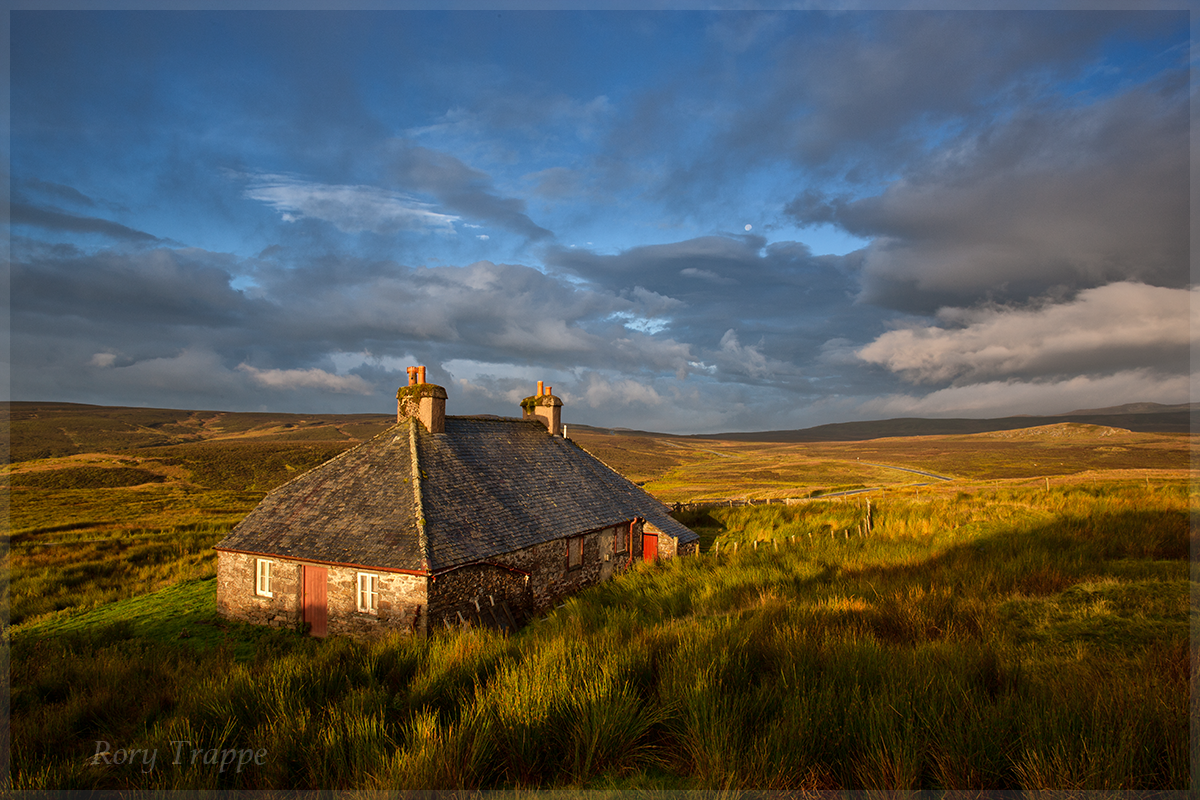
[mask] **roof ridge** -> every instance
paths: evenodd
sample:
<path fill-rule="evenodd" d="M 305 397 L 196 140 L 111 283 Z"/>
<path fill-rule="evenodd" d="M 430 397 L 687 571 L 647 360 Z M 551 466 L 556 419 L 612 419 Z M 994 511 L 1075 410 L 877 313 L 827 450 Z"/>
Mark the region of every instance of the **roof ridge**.
<path fill-rule="evenodd" d="M 428 570 L 430 565 L 428 541 L 426 533 L 426 522 L 422 500 L 421 483 L 421 471 L 419 461 L 419 453 L 417 442 L 416 420 L 410 417 L 407 421 L 409 429 L 410 459 L 415 508 L 415 517 L 418 536 L 418 551 L 422 568 Z"/>

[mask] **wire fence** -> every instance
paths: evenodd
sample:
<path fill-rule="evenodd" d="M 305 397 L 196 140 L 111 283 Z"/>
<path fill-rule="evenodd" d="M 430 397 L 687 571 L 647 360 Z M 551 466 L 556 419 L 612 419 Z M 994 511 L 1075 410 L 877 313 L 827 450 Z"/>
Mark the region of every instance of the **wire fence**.
<path fill-rule="evenodd" d="M 669 505 L 673 512 L 692 511 L 713 508 L 727 508 L 776 504 L 785 505 L 792 505 L 828 499 L 833 499 L 866 493 L 881 490 L 877 487 L 850 490 L 803 497 L 789 498 L 767 498 L 753 499 L 739 498 L 717 499 L 700 499 L 688 502 L 677 502 Z"/>

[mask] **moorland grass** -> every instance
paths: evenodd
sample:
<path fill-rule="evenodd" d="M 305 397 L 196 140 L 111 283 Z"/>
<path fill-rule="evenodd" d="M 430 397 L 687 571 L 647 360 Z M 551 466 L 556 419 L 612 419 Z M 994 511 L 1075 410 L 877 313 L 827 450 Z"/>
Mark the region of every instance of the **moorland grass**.
<path fill-rule="evenodd" d="M 264 441 L 260 436 L 250 440 L 219 440 L 176 445 L 163 448 L 148 448 L 138 454 L 160 459 L 164 464 L 186 468 L 193 484 L 209 489 L 247 491 L 264 493 L 339 454 L 354 444 L 350 441 L 317 441 L 306 443 L 291 441 Z M 322 428 L 316 431 L 316 435 L 327 436 Z"/>
<path fill-rule="evenodd" d="M 262 496 L 257 494 L 198 490 L 167 483 L 120 489 L 14 489 L 11 494 L 13 532 L 9 535 L 5 563 L 9 575 L 8 622 L 16 625 L 47 614 L 59 614 L 139 595 L 177 581 L 215 575 L 215 552 L 211 549 Z"/>
<path fill-rule="evenodd" d="M 7 563 L 11 580 L 8 610 L 10 623 L 18 624 L 42 615 L 79 609 L 138 595 L 177 581 L 214 575 L 216 554 L 210 549 L 271 489 L 346 449 L 347 442 L 293 443 L 234 440 L 184 444 L 166 448 L 144 448 L 135 456 L 113 456 L 82 465 L 58 461 L 22 463 L 7 474 L 10 504 Z"/>
<path fill-rule="evenodd" d="M 869 527 L 863 500 L 709 510 L 692 521 L 707 529 L 705 553 L 646 566 L 566 600 L 564 606 L 509 637 L 478 629 L 370 642 L 316 639 L 219 620 L 211 603 L 212 581 L 198 581 L 62 619 L 34 620 L 12 632 L 12 782 L 14 788 L 315 788 L 348 789 L 578 787 L 725 789 L 1183 789 L 1189 787 L 1189 697 L 1198 677 L 1189 657 L 1188 488 L 1182 481 L 1150 487 L 1130 481 L 1054 487 L 1008 486 L 880 495 L 873 498 Z M 159 752 L 157 766 L 91 764 L 97 740 Z M 265 752 L 264 763 L 238 771 L 204 763 L 204 754 L 232 748 Z M 173 764 L 172 742 L 188 742 L 181 764 Z"/>
<path fill-rule="evenodd" d="M 864 442 L 825 442 L 782 444 L 639 439 L 639 451 L 627 455 L 616 448 L 608 453 L 608 463 L 623 474 L 657 453 L 665 453 L 678 462 L 674 467 L 647 473 L 646 488 L 662 500 L 688 502 L 701 499 L 792 498 L 856 487 L 898 488 L 922 480 L 903 469 L 916 469 L 970 481 L 1033 478 L 1071 481 L 1090 470 L 1107 477 L 1120 470 L 1136 470 L 1140 477 L 1171 479 L 1189 468 L 1190 438 L 1187 434 L 1133 433 L 1095 426 L 1062 424 L 1026 430 L 956 436 L 927 436 L 881 439 Z M 579 437 L 583 447 L 604 446 L 603 437 Z"/>
<path fill-rule="evenodd" d="M 342 440 L 349 436 L 362 441 L 385 429 L 395 419 L 386 415 L 310 415 L 206 411 L 97 406 L 63 403 L 13 402 L 0 404 L 0 419 L 8 423 L 9 438 L 0 441 L 0 446 L 7 445 L 8 461 L 19 462 L 94 452 L 136 452 L 143 448 L 238 436 L 274 436 L 282 439 L 301 440 L 309 439 Z"/>

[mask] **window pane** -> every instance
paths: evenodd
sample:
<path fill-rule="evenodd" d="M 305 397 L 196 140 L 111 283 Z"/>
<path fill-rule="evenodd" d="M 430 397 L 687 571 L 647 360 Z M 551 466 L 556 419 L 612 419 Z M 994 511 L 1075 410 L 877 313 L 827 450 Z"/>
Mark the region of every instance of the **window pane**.
<path fill-rule="evenodd" d="M 271 587 L 271 570 L 272 562 L 264 559 L 257 559 L 256 592 L 257 594 L 268 597 L 272 596 Z"/>
<path fill-rule="evenodd" d="M 363 573 L 359 573 L 358 578 L 358 609 L 361 611 L 374 611 L 377 607 L 377 599 L 378 595 L 376 577 L 378 576 Z"/>

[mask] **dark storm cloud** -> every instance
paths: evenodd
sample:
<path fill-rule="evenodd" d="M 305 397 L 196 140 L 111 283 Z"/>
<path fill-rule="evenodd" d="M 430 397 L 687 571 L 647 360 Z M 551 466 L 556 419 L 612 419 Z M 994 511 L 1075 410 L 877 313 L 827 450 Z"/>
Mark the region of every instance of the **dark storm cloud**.
<path fill-rule="evenodd" d="M 816 172 L 836 167 L 868 178 L 870 172 L 889 174 L 899 162 L 925 153 L 928 133 L 942 125 L 961 126 L 982 123 L 1004 105 L 1034 101 L 1053 79 L 1075 78 L 1108 35 L 1145 26 L 1145 16 L 1044 14 L 1031 26 L 1028 15 L 1000 13 L 900 13 L 844 16 L 829 19 L 827 34 L 815 41 L 807 37 L 781 42 L 776 49 L 776 71 L 765 92 L 751 102 L 750 112 L 739 117 L 719 145 L 740 149 L 767 150 L 786 155 Z"/>
<path fill-rule="evenodd" d="M 55 210 L 33 206 L 18 202 L 10 204 L 10 222 L 16 225 L 30 225 L 49 230 L 102 235 L 118 240 L 143 243 L 159 243 L 160 239 L 148 233 L 136 230 L 112 221 L 94 217 L 83 217 Z"/>
<path fill-rule="evenodd" d="M 779 242 L 768 245 L 763 237 L 752 235 L 703 237 L 674 243 L 633 248 L 614 255 L 603 255 L 576 248 L 548 247 L 543 257 L 547 264 L 619 293 L 637 287 L 680 301 L 680 306 L 671 311 L 665 330 L 679 340 L 694 345 L 697 362 L 736 370 L 728 375 L 752 373 L 757 380 L 773 379 L 787 380 L 809 370 L 823 343 L 848 327 L 864 332 L 882 330 L 881 324 L 850 303 L 856 287 L 846 259 L 834 256 L 815 256 L 799 242 Z M 768 370 L 759 357 L 772 364 Z"/>
<path fill-rule="evenodd" d="M 766 26 L 739 27 L 737 14 L 714 26 L 714 49 L 680 64 L 680 72 L 638 95 L 612 126 L 607 155 L 596 163 L 615 187 L 637 180 L 649 196 L 684 209 L 708 202 L 722 202 L 745 171 L 785 165 L 817 180 L 836 178 L 852 186 L 868 186 L 935 165 L 945 153 L 940 143 L 967 130 L 986 130 L 1017 106 L 1051 107 L 1075 101 L 1057 94 L 1063 82 L 1085 82 L 1093 72 L 1110 68 L 1100 60 L 1102 48 L 1116 33 L 1135 41 L 1156 39 L 1186 28 L 1186 17 L 1178 13 L 1041 13 L 1033 24 L 1026 13 L 900 13 L 805 15 L 803 27 L 783 35 Z M 724 46 L 731 37 L 741 42 L 734 62 Z M 664 154 L 661 143 L 674 141 L 682 144 Z M 744 43 L 746 35 L 758 37 L 753 48 Z"/>
<path fill-rule="evenodd" d="M 230 287 L 231 274 L 222 266 L 229 258 L 199 251 L 160 248 L 139 252 L 102 251 L 96 254 L 76 253 L 61 257 L 42 251 L 27 259 L 15 251 L 11 277 L 11 289 L 14 300 L 14 328 L 20 328 L 20 320 L 35 320 L 46 326 L 72 325 L 77 322 L 113 324 L 125 328 L 150 330 L 162 326 L 182 330 L 242 325 L 265 310 L 260 303 L 252 302 Z"/>
<path fill-rule="evenodd" d="M 1045 293 L 1092 287 L 1127 278 L 1173 288 L 1187 285 L 1189 160 L 1186 86 L 1145 87 L 1091 107 L 1023 112 L 983 132 L 954 142 L 939 166 L 892 183 L 881 195 L 857 200 L 825 196 L 807 189 L 786 208 L 801 224 L 831 222 L 855 234 L 874 239 L 863 255 L 861 299 L 879 305 L 927 314 L 942 305 L 959 305 L 979 299 L 1022 300 Z"/>
<path fill-rule="evenodd" d="M 525 202 L 518 198 L 498 196 L 490 176 L 467 165 L 454 156 L 407 142 L 398 142 L 392 151 L 390 164 L 393 179 L 402 190 L 426 193 L 433 196 L 447 208 L 470 219 L 491 224 L 518 234 L 531 241 L 535 241 L 553 237 L 551 232 L 535 224 L 525 213 Z"/>

